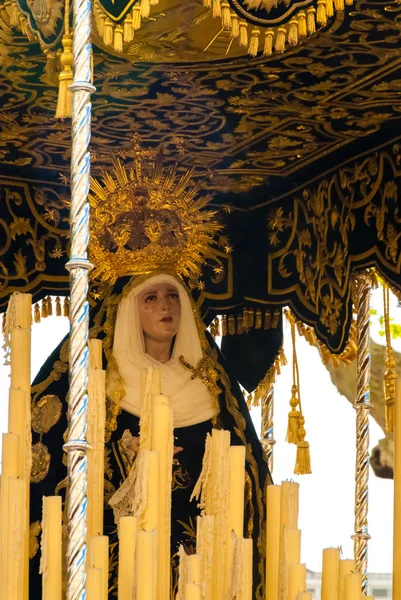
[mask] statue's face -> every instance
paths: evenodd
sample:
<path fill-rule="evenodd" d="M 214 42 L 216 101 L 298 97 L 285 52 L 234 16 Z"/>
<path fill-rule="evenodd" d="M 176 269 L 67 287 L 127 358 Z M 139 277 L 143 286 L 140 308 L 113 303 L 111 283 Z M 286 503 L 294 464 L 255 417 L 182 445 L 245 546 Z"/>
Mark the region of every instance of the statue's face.
<path fill-rule="evenodd" d="M 164 342 L 171 341 L 176 334 L 179 328 L 181 315 L 181 307 L 178 290 L 175 286 L 169 283 L 158 283 L 145 288 L 138 296 L 138 301 L 139 315 L 145 338 L 147 337 L 158 342 Z"/>

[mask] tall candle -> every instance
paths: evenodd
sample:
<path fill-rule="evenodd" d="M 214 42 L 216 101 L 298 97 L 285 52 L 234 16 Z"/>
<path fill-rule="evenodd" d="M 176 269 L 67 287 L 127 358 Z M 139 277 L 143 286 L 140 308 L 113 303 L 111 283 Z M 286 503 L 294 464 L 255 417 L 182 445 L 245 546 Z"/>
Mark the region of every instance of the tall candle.
<path fill-rule="evenodd" d="M 288 596 L 288 600 L 297 600 L 298 593 L 306 591 L 306 565 L 304 564 L 291 563 L 289 566 L 289 575 Z"/>
<path fill-rule="evenodd" d="M 187 583 L 185 586 L 185 600 L 201 600 L 201 589 L 200 585 L 191 583 Z"/>
<path fill-rule="evenodd" d="M 102 363 L 102 341 L 97 339 L 90 339 L 89 344 L 89 359 L 90 367 L 88 377 L 88 425 L 86 437 L 91 447 L 88 453 L 87 486 L 87 496 L 88 500 L 87 511 L 87 540 L 103 533 L 104 487 L 104 447 L 106 412 L 105 405 L 106 401 L 105 388 L 105 371 L 101 369 Z"/>
<path fill-rule="evenodd" d="M 108 581 L 109 559 L 108 544 L 109 540 L 108 536 L 95 536 L 89 539 L 89 554 L 88 558 L 89 562 L 88 567 L 93 567 L 101 569 L 102 573 L 101 580 L 102 578 L 101 594 L 97 600 L 107 600 L 108 596 Z"/>
<path fill-rule="evenodd" d="M 151 450 L 159 452 L 159 489 L 158 506 L 159 512 L 158 519 L 157 542 L 158 596 L 158 600 L 168 600 L 170 592 L 170 548 L 171 514 L 172 469 L 173 453 L 173 416 L 171 407 L 166 397 L 158 395 L 154 399 L 151 417 Z"/>
<path fill-rule="evenodd" d="M 214 557 L 214 516 L 212 515 L 197 516 L 197 541 L 196 545 L 197 549 L 197 554 L 199 554 L 201 563 L 201 577 L 205 590 L 205 598 L 211 598 L 212 590 L 212 580 Z"/>
<path fill-rule="evenodd" d="M 344 600 L 360 600 L 362 592 L 362 577 L 360 573 L 347 573 L 344 578 Z"/>
<path fill-rule="evenodd" d="M 94 339 L 89 339 L 88 343 L 89 353 L 89 369 L 95 369 L 102 370 L 102 340 L 92 338 Z"/>
<path fill-rule="evenodd" d="M 237 537 L 243 537 L 244 521 L 244 506 L 245 484 L 245 446 L 231 446 L 229 449 L 229 511 L 228 520 L 229 532 L 234 531 Z"/>
<path fill-rule="evenodd" d="M 345 577 L 348 573 L 352 573 L 356 571 L 355 561 L 352 559 L 344 559 L 339 561 L 339 568 L 338 591 L 338 600 L 344 600 L 344 581 Z"/>
<path fill-rule="evenodd" d="M 30 391 L 31 333 L 31 327 L 32 319 L 31 312 L 32 298 L 30 294 L 15 293 L 11 295 L 7 311 L 6 320 L 6 331 L 10 336 L 11 372 L 11 387 Z"/>
<path fill-rule="evenodd" d="M 393 469 L 394 485 L 394 514 L 393 537 L 393 563 L 392 588 L 393 598 L 401 598 L 401 383 L 400 378 L 396 381 L 395 404 L 395 423 L 394 446 L 394 465 Z"/>
<path fill-rule="evenodd" d="M 297 600 L 313 600 L 312 595 L 311 593 L 307 592 L 299 592 Z"/>
<path fill-rule="evenodd" d="M 189 583 L 196 584 L 200 585 L 201 581 L 201 561 L 200 556 L 197 552 L 197 554 L 192 554 L 187 557 L 187 582 Z"/>
<path fill-rule="evenodd" d="M 143 522 L 143 529 L 147 531 L 158 528 L 160 513 L 159 514 L 160 494 L 160 452 L 152 450 L 143 450 L 142 452 L 146 454 L 147 472 L 147 496 L 146 507 Z"/>
<path fill-rule="evenodd" d="M 252 594 L 253 572 L 252 568 L 253 546 L 252 539 L 238 538 L 237 537 L 235 546 L 236 560 L 237 563 L 235 571 L 235 576 L 237 579 L 237 583 L 235 587 L 235 598 L 238 600 L 252 600 Z"/>
<path fill-rule="evenodd" d="M 156 534 L 155 530 L 149 531 L 143 531 L 139 530 L 137 534 L 136 572 L 136 600 L 154 600 L 156 596 L 155 592 L 157 588 L 156 577 L 160 573 L 158 565 L 156 568 Z"/>
<path fill-rule="evenodd" d="M 266 489 L 266 600 L 277 600 L 278 595 L 279 575 L 279 560 L 280 538 L 280 522 L 281 500 L 281 486 L 273 485 L 268 485 Z"/>
<path fill-rule="evenodd" d="M 289 583 L 290 565 L 293 563 L 300 563 L 301 543 L 301 531 L 298 529 L 290 529 L 285 527 L 282 538 L 282 553 L 283 558 L 282 571 L 282 578 L 281 583 L 283 592 L 282 593 L 283 600 L 287 600 L 289 589 Z"/>
<path fill-rule="evenodd" d="M 6 582 L 8 573 L 9 573 L 13 559 L 9 551 L 9 527 L 10 523 L 9 502 L 9 484 L 10 478 L 16 478 L 20 477 L 20 440 L 17 434 L 7 433 L 9 434 L 2 434 L 2 471 L 0 483 L 0 582 Z M 5 585 L 0 587 L 0 600 L 5 599 Z"/>
<path fill-rule="evenodd" d="M 24 549 L 24 522 L 26 518 L 26 506 L 25 502 L 26 486 L 24 480 L 12 477 L 8 477 L 8 506 L 9 510 L 8 517 L 9 518 L 7 539 L 8 545 L 6 551 L 9 558 L 5 575 L 5 580 L 1 580 L 5 590 L 4 600 L 24 600 L 24 582 L 25 572 Z"/>
<path fill-rule="evenodd" d="M 42 575 L 42 600 L 61 600 L 62 594 L 62 501 L 61 496 L 43 497 L 42 543 L 41 571 Z"/>
<path fill-rule="evenodd" d="M 118 583 L 118 600 L 132 600 L 133 596 L 134 586 L 136 541 L 137 519 L 132 516 L 124 516 L 120 518 L 118 531 L 119 541 Z"/>
<path fill-rule="evenodd" d="M 322 573 L 322 585 L 321 600 L 338 600 L 338 584 L 339 572 L 340 552 L 340 548 L 327 548 L 323 550 Z"/>
<path fill-rule="evenodd" d="M 299 500 L 299 484 L 292 482 L 286 481 L 281 483 L 280 529 L 280 543 L 279 566 L 279 600 L 287 600 L 288 582 L 288 571 L 287 542 L 284 533 L 284 529 L 296 530 L 298 522 Z M 297 560 L 293 559 L 292 562 L 300 562 L 300 559 Z"/>
<path fill-rule="evenodd" d="M 141 403 L 140 408 L 140 449 L 151 449 L 151 444 L 152 414 L 155 394 L 156 390 L 159 395 L 160 393 L 160 373 L 156 368 L 150 367 L 142 372 L 141 377 L 141 395 L 140 399 Z M 169 404 L 168 399 L 163 396 L 166 400 L 165 404 Z"/>
<path fill-rule="evenodd" d="M 99 600 L 102 596 L 102 587 L 103 583 L 102 578 L 102 570 L 98 568 L 92 567 L 88 567 L 86 570 L 86 600 Z M 132 594 L 129 599 L 132 600 Z"/>

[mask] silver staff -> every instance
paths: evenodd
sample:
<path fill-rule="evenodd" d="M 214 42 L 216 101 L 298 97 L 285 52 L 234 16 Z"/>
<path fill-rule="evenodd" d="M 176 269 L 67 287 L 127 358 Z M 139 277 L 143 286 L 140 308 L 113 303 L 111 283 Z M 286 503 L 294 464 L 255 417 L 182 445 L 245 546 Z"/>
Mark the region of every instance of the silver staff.
<path fill-rule="evenodd" d="M 89 205 L 87 200 L 90 183 L 90 164 L 89 145 L 91 130 L 91 108 L 90 95 L 95 89 L 91 83 L 91 0 L 73 0 L 74 31 L 73 42 L 73 62 L 74 80 L 71 86 L 73 94 L 71 178 L 71 211 L 70 218 L 71 246 L 70 259 L 66 267 L 70 273 L 70 345 L 69 350 L 70 384 L 68 405 L 69 429 L 68 440 L 64 447 L 68 456 L 68 477 L 69 481 L 68 512 L 67 579 L 67 600 L 81 600 L 85 599 L 86 527 L 87 503 L 86 495 L 87 477 L 87 454 L 88 445 L 85 438 L 87 425 L 87 394 L 88 354 L 87 343 L 89 323 L 89 306 L 87 301 L 88 283 L 88 271 L 93 267 L 86 257 L 89 237 Z"/>

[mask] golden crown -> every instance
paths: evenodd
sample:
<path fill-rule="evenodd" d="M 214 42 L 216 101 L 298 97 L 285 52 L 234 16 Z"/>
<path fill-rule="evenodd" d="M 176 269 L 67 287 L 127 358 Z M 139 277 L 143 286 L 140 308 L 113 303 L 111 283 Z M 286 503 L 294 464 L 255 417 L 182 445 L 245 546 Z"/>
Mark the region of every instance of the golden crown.
<path fill-rule="evenodd" d="M 91 178 L 91 190 L 89 196 L 91 208 L 91 233 L 89 249 L 90 259 L 95 266 L 92 274 L 95 279 L 114 283 L 118 277 L 145 274 L 162 270 L 173 272 L 180 276 L 195 279 L 200 275 L 202 265 L 208 258 L 213 258 L 216 235 L 221 228 L 216 219 L 216 211 L 207 208 L 212 195 L 199 196 L 200 185 L 192 182 L 193 171 L 179 172 L 177 166 L 165 168 L 161 154 L 152 157 L 136 148 L 132 164 L 127 168 L 117 157 L 113 162 L 113 169 L 109 172 L 103 170 L 99 179 Z"/>

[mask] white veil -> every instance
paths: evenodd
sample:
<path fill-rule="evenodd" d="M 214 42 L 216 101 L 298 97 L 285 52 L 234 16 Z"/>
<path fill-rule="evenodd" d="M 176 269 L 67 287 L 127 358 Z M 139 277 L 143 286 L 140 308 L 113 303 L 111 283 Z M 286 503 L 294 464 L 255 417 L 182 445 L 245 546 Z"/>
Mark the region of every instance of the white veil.
<path fill-rule="evenodd" d="M 179 361 L 180 355 L 195 368 L 202 358 L 202 351 L 195 319 L 189 297 L 185 289 L 176 278 L 167 274 L 159 274 L 149 278 L 132 289 L 122 298 L 119 304 L 114 332 L 113 353 L 118 369 L 118 374 L 111 369 L 108 373 L 107 391 L 112 397 L 114 386 L 119 374 L 122 380 L 125 394 L 120 401 L 121 407 L 132 414 L 140 417 L 140 384 L 142 371 L 151 365 L 157 368 L 161 375 L 161 392 L 169 397 L 173 409 L 174 427 L 188 426 L 208 420 L 218 412 L 216 401 L 206 386 L 198 379 L 191 379 L 191 373 L 184 368 Z M 145 353 L 144 339 L 138 311 L 138 295 L 145 289 L 157 283 L 170 283 L 178 290 L 181 306 L 181 317 L 179 329 L 177 333 L 171 358 L 167 363 L 161 363 Z"/>

